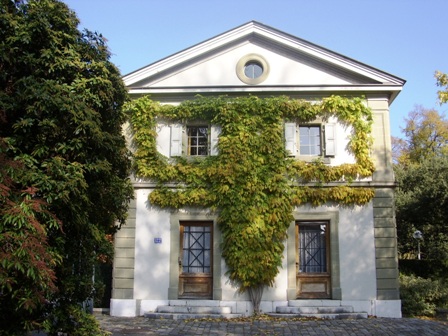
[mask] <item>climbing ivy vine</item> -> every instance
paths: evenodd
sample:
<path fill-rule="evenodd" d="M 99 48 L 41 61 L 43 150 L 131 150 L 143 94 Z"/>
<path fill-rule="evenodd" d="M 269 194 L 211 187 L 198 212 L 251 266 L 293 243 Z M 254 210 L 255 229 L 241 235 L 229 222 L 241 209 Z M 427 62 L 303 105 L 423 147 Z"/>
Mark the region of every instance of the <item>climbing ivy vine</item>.
<path fill-rule="evenodd" d="M 202 97 L 186 101 L 177 106 L 161 104 L 145 97 L 134 100 L 128 106 L 129 118 L 133 130 L 135 175 L 159 183 L 149 197 L 151 204 L 166 208 L 181 208 L 187 206 L 206 207 L 218 211 L 218 223 L 223 237 L 222 254 L 228 266 L 228 275 L 239 287 L 240 291 L 251 291 L 272 285 L 280 267 L 287 229 L 293 219 L 292 214 L 294 207 L 308 203 L 316 206 L 329 202 L 345 205 L 364 204 L 373 199 L 374 189 L 350 186 L 354 179 L 373 175 L 374 166 L 370 157 L 372 114 L 363 99 L 332 96 L 313 103 L 303 100 L 291 99 L 285 96 L 264 99 L 253 96 L 235 98 L 223 97 L 206 98 Z M 285 148 L 284 131 L 284 121 L 301 122 L 310 122 L 318 118 L 325 120 L 332 116 L 336 117 L 338 122 L 351 128 L 351 135 L 347 150 L 353 154 L 356 163 L 329 166 L 319 159 L 309 163 L 290 158 Z M 168 159 L 156 150 L 156 125 L 158 121 L 184 123 L 188 120 L 199 120 L 222 127 L 218 144 L 218 155 L 194 159 L 182 157 Z"/>

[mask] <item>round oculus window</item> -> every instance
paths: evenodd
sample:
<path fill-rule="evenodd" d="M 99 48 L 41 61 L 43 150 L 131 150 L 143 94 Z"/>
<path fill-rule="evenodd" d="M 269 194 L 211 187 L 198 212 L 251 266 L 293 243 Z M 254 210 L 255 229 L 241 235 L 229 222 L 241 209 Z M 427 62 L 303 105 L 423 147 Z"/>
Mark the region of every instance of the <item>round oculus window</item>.
<path fill-rule="evenodd" d="M 248 62 L 247 62 L 244 68 L 244 72 L 245 76 L 251 79 L 254 79 L 260 77 L 263 73 L 263 68 L 261 64 L 259 62 L 255 61 L 250 61 Z"/>
<path fill-rule="evenodd" d="M 269 71 L 269 66 L 266 60 L 261 56 L 257 54 L 249 54 L 242 57 L 238 62 L 236 68 L 236 72 L 239 79 L 243 82 L 250 85 L 254 85 L 258 84 L 262 82 L 267 78 Z"/>

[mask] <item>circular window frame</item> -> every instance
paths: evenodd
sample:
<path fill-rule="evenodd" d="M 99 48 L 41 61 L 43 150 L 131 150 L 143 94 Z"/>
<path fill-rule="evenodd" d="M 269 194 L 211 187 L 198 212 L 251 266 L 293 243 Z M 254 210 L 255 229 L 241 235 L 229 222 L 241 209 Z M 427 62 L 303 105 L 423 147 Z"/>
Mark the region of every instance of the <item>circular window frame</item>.
<path fill-rule="evenodd" d="M 265 58 L 260 55 L 256 54 L 249 54 L 242 57 L 238 62 L 236 66 L 236 73 L 239 79 L 245 84 L 254 85 L 262 83 L 268 77 L 269 73 L 269 65 Z M 263 71 L 261 75 L 255 78 L 251 78 L 246 76 L 245 71 L 245 67 L 251 63 L 257 63 L 261 66 Z"/>

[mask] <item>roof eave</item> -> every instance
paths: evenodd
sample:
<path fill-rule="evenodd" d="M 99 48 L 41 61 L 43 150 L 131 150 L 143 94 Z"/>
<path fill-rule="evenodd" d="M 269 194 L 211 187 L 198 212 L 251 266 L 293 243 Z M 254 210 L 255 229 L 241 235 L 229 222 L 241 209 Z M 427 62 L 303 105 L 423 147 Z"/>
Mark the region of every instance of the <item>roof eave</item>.
<path fill-rule="evenodd" d="M 382 84 L 378 85 L 359 85 L 355 86 L 333 85 L 299 86 L 251 86 L 247 85 L 237 86 L 205 86 L 183 87 L 128 87 L 128 93 L 132 96 L 150 95 L 154 97 L 171 96 L 171 97 L 180 96 L 211 95 L 237 95 L 241 94 L 244 95 L 249 94 L 269 96 L 276 95 L 282 95 L 325 96 L 331 93 L 343 95 L 354 95 L 358 96 L 365 95 L 379 95 L 387 97 L 390 105 L 402 90 L 402 85 L 397 85 L 393 84 L 387 85 Z"/>

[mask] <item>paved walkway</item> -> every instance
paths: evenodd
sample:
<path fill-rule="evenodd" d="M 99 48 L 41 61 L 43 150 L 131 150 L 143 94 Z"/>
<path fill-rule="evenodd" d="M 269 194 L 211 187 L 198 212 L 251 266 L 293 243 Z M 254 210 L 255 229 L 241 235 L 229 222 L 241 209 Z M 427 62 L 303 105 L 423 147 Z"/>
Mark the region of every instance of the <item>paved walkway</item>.
<path fill-rule="evenodd" d="M 365 335 L 392 336 L 448 336 L 448 323 L 406 318 L 401 319 L 375 318 L 352 320 L 275 320 L 242 322 L 231 320 L 221 320 L 217 321 L 209 320 L 184 321 L 168 320 L 157 320 L 140 317 L 133 318 L 113 317 L 106 315 L 98 315 L 97 319 L 104 330 L 110 331 L 112 336 L 126 335 L 131 336 L 154 335 L 204 335 L 227 336 L 237 335 L 250 336 L 258 335 L 268 336 L 295 335 L 318 336 L 333 336 L 350 335 L 361 336 Z"/>

